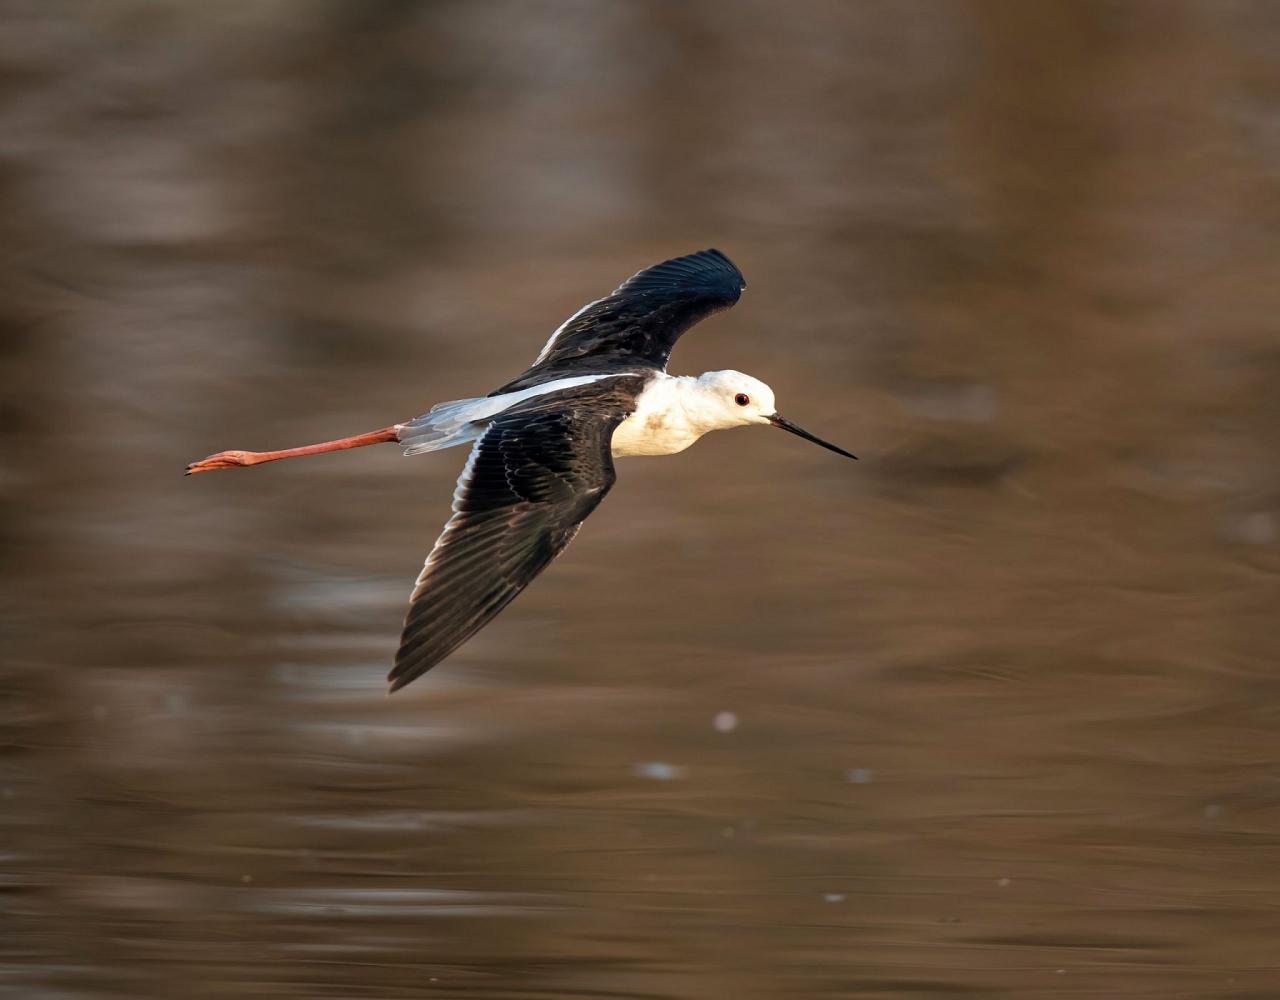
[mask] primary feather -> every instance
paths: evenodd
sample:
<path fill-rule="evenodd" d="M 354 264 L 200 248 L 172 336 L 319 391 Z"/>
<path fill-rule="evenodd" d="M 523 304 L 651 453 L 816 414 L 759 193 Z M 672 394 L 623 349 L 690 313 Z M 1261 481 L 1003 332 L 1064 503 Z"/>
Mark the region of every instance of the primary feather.
<path fill-rule="evenodd" d="M 626 417 L 640 378 L 623 376 L 550 393 L 522 402 L 495 418 L 476 442 L 454 493 L 453 513 L 428 558 L 416 584 L 394 668 L 389 677 L 393 692 L 423 674 L 487 624 L 569 544 L 582 522 L 601 501 L 616 478 L 609 446 L 614 428 Z"/>
<path fill-rule="evenodd" d="M 611 372 L 642 367 L 664 372 L 672 349 L 679 337 L 698 322 L 735 304 L 746 286 L 741 272 L 724 254 L 713 248 L 670 260 L 638 272 L 605 297 L 585 305 L 554 332 L 531 367 L 515 379 L 496 390 L 492 395 L 510 392 L 553 379 L 596 372 Z"/>

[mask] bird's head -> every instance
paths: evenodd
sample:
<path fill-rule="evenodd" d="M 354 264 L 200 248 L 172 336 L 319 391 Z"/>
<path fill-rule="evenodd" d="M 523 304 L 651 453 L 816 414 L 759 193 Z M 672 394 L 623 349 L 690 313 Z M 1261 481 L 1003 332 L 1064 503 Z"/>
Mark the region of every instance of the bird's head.
<path fill-rule="evenodd" d="M 856 456 L 811 434 L 777 413 L 774 392 L 766 383 L 738 371 L 725 370 L 705 373 L 697 379 L 699 390 L 699 415 L 708 425 L 707 429 L 724 429 L 743 425 L 766 424 L 780 428 L 844 456 L 856 459 Z"/>
<path fill-rule="evenodd" d="M 768 418 L 776 410 L 773 390 L 763 382 L 736 370 L 706 372 L 697 379 L 699 408 L 704 411 L 708 420 L 717 429 L 769 422 Z"/>

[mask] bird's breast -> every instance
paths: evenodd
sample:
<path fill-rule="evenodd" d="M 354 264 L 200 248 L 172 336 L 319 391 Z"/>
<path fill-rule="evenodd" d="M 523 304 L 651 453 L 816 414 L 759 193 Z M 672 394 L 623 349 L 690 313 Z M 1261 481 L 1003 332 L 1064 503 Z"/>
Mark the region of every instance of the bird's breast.
<path fill-rule="evenodd" d="M 635 409 L 614 431 L 611 447 L 614 457 L 675 454 L 687 448 L 701 436 L 702 430 L 692 425 L 684 398 L 689 390 L 690 379 L 663 375 L 650 381 L 636 399 Z"/>
<path fill-rule="evenodd" d="M 616 457 L 672 454 L 685 450 L 701 436 L 692 430 L 685 421 L 658 414 L 643 415 L 637 412 L 626 419 L 615 429 L 611 444 L 612 454 Z"/>

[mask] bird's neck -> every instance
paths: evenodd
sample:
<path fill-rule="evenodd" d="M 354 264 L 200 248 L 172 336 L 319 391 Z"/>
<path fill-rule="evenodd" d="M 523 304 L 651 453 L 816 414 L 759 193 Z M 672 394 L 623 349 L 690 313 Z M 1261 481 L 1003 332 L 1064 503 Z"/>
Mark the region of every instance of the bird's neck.
<path fill-rule="evenodd" d="M 688 376 L 670 376 L 663 373 L 652 379 L 636 399 L 635 409 L 614 432 L 611 446 L 614 457 L 674 454 L 687 448 L 703 435 L 718 425 L 710 419 L 711 413 L 706 404 L 705 392 L 696 379 Z"/>

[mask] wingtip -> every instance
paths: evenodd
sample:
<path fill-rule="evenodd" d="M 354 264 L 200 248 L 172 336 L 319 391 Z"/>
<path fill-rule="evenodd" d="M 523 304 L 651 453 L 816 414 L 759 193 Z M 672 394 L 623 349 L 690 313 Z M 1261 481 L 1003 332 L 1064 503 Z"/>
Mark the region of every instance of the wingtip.
<path fill-rule="evenodd" d="M 739 284 L 739 292 L 746 290 L 747 283 L 740 270 L 728 255 L 718 248 L 713 246 L 708 248 L 700 253 L 709 255 L 719 260 L 736 274 Z"/>
<path fill-rule="evenodd" d="M 406 686 L 414 679 L 415 675 L 400 672 L 398 668 L 394 668 L 387 676 L 388 687 L 387 694 L 388 697 Z"/>
<path fill-rule="evenodd" d="M 674 288 L 699 288 L 703 291 L 718 290 L 734 302 L 746 286 L 745 279 L 736 264 L 722 251 L 715 247 L 709 247 L 666 260 L 637 272 L 615 291 L 630 289 L 641 291 L 661 290 L 668 293 Z M 731 291 L 728 285 L 737 285 Z"/>

